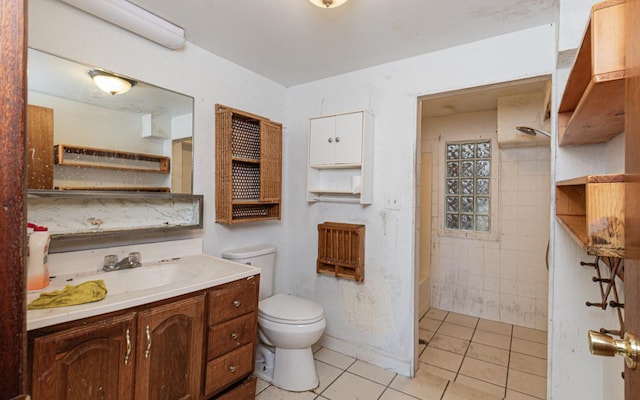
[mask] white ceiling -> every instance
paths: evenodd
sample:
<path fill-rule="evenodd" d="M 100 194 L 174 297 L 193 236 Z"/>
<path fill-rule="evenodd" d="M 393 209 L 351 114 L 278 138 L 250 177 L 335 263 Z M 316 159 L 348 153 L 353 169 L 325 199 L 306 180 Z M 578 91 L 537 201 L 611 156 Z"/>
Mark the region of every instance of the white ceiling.
<path fill-rule="evenodd" d="M 184 28 L 187 40 L 224 58 L 286 86 L 291 86 L 384 63 L 414 56 L 494 36 L 554 22 L 556 0 L 350 0 L 343 6 L 333 9 L 322 9 L 304 0 L 129 0 L 134 3 Z"/>

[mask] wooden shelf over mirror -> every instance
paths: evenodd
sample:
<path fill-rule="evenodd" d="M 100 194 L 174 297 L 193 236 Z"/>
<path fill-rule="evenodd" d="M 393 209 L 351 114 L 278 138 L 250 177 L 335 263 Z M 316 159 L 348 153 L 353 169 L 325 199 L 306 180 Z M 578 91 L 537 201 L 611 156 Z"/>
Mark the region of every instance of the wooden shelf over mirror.
<path fill-rule="evenodd" d="M 624 192 L 625 174 L 610 174 L 608 175 L 593 175 L 557 182 L 556 187 L 556 216 L 561 225 L 566 229 L 575 241 L 583 247 L 588 254 L 598 256 L 624 258 L 624 231 L 625 215 L 624 211 L 625 203 Z"/>
<path fill-rule="evenodd" d="M 55 164 L 61 165 L 90 168 L 99 168 L 126 171 L 146 172 L 161 173 L 166 174 L 170 172 L 170 158 L 165 156 L 146 154 L 88 147 L 59 144 L 54 146 Z"/>

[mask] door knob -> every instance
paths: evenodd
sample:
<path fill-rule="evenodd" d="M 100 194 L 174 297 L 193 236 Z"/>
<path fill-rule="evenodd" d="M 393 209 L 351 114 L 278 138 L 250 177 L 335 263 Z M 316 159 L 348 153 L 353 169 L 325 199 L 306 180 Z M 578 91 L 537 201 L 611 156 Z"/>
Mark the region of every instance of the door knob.
<path fill-rule="evenodd" d="M 602 333 L 591 330 L 588 332 L 589 340 L 589 348 L 592 354 L 595 355 L 612 357 L 617 354 L 622 355 L 625 359 L 627 367 L 631 369 L 635 369 L 637 365 L 638 355 L 640 351 L 640 344 L 636 338 L 636 337 L 626 332 L 624 339 L 615 339 Z"/>

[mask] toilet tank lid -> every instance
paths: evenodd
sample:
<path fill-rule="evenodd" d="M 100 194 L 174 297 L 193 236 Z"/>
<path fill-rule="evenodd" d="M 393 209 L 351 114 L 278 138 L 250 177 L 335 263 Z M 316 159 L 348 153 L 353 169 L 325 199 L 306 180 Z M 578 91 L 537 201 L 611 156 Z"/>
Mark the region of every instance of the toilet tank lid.
<path fill-rule="evenodd" d="M 233 249 L 227 250 L 222 252 L 222 257 L 226 259 L 241 259 L 259 256 L 276 252 L 276 246 L 269 244 L 259 244 Z"/>

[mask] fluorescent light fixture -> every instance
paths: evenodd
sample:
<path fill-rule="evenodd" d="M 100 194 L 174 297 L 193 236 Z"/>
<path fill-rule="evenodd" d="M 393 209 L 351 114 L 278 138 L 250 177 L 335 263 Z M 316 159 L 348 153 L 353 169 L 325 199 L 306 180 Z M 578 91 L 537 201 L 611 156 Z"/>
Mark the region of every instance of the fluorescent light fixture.
<path fill-rule="evenodd" d="M 319 7 L 324 8 L 333 8 L 338 7 L 345 3 L 349 0 L 309 0 L 311 3 Z"/>
<path fill-rule="evenodd" d="M 118 26 L 170 49 L 178 49 L 184 46 L 185 40 L 183 29 L 155 15 L 144 9 L 125 0 L 60 0 L 70 5 L 95 16 Z"/>
<path fill-rule="evenodd" d="M 127 93 L 131 87 L 135 86 L 137 82 L 132 80 L 117 76 L 108 72 L 97 70 L 92 70 L 88 72 L 90 76 L 93 79 L 95 84 L 103 91 L 112 95 Z"/>

